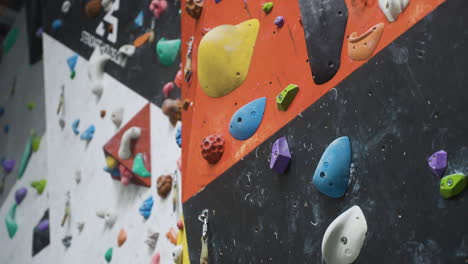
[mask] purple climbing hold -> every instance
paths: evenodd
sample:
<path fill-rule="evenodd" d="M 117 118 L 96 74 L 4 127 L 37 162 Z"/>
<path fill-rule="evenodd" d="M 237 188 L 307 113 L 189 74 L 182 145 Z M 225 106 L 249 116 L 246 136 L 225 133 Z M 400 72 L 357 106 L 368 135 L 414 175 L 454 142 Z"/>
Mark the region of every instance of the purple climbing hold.
<path fill-rule="evenodd" d="M 270 165 L 270 168 L 273 169 L 280 174 L 285 172 L 289 164 L 291 159 L 291 155 L 286 138 L 287 137 L 282 137 L 278 139 L 277 139 L 273 145 L 272 150 Z"/>
<path fill-rule="evenodd" d="M 15 165 L 15 160 L 11 159 L 6 159 L 2 161 L 2 166 L 4 170 L 6 173 L 10 173 L 14 169 Z"/>
<path fill-rule="evenodd" d="M 40 27 L 36 30 L 35 35 L 37 38 L 42 38 L 42 35 L 44 31 L 43 27 Z"/>
<path fill-rule="evenodd" d="M 447 166 L 447 154 L 448 153 L 443 150 L 439 150 L 433 154 L 428 158 L 428 164 L 433 173 L 437 176 L 441 177 L 444 173 Z"/>
<path fill-rule="evenodd" d="M 42 232 L 47 231 L 49 228 L 49 219 L 44 219 L 44 220 L 40 222 L 37 226 L 37 229 Z"/>
<path fill-rule="evenodd" d="M 19 205 L 23 200 L 26 196 L 27 194 L 27 188 L 23 187 L 19 189 L 15 192 L 15 198 L 16 204 L 18 204 Z"/>
<path fill-rule="evenodd" d="M 275 18 L 274 23 L 278 28 L 279 28 L 283 27 L 284 23 L 284 21 L 285 21 L 283 16 L 279 16 Z"/>

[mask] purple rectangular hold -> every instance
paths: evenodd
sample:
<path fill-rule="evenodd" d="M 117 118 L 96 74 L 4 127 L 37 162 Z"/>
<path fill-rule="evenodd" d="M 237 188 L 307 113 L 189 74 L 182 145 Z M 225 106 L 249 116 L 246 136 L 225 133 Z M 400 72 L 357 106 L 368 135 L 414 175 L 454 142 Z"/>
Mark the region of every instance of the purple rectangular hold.
<path fill-rule="evenodd" d="M 277 139 L 273 145 L 272 148 L 271 158 L 270 165 L 270 169 L 272 169 L 281 174 L 285 172 L 290 162 L 291 158 L 291 154 L 289 150 L 287 141 L 285 137 L 280 137 L 282 138 Z"/>
<path fill-rule="evenodd" d="M 428 164 L 432 172 L 437 176 L 442 177 L 446 169 L 447 165 L 447 154 L 444 150 L 440 150 L 431 155 L 428 159 Z"/>

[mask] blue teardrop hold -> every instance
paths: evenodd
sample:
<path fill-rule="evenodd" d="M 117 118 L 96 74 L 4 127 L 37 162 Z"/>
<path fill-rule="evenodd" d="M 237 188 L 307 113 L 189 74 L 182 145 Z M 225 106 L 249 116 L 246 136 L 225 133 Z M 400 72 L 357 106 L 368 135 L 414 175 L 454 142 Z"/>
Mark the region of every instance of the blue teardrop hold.
<path fill-rule="evenodd" d="M 75 69 L 76 63 L 77 65 L 78 55 L 73 55 L 71 56 L 67 59 L 67 63 L 69 67 L 70 71 L 72 71 L 72 73 Z"/>
<path fill-rule="evenodd" d="M 241 140 L 245 140 L 251 137 L 257 130 L 262 120 L 266 104 L 266 96 L 255 100 L 245 105 L 236 111 L 232 117 L 230 123 L 229 131 L 232 136 L 236 139 Z"/>
<path fill-rule="evenodd" d="M 145 200 L 139 209 L 140 214 L 146 219 L 148 219 L 151 214 L 151 212 L 153 205 L 154 201 L 152 196 L 151 196 Z"/>
<path fill-rule="evenodd" d="M 332 198 L 339 198 L 343 196 L 347 190 L 350 173 L 351 159 L 351 145 L 348 137 L 344 136 L 336 139 L 329 145 L 322 155 L 315 172 L 313 176 L 313 185 L 323 194 Z"/>

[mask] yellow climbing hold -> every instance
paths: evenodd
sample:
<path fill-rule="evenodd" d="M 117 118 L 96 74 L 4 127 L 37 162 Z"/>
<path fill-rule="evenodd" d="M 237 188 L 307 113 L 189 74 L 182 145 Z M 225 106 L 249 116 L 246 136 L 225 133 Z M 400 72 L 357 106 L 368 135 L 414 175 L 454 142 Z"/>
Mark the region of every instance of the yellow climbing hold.
<path fill-rule="evenodd" d="M 112 170 L 113 169 L 117 166 L 117 160 L 111 156 L 106 156 L 106 159 L 107 167 Z"/>
<path fill-rule="evenodd" d="M 251 19 L 236 25 L 222 25 L 212 29 L 201 39 L 198 51 L 198 78 L 202 89 L 208 96 L 217 98 L 228 94 L 237 88 L 243 83 L 247 76 L 259 28 L 259 21 L 256 19 Z"/>

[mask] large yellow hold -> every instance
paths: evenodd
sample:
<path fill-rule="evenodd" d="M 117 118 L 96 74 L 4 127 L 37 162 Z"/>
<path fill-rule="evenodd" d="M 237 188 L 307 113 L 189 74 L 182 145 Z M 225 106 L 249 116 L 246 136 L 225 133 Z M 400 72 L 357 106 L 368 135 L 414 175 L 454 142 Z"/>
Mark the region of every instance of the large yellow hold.
<path fill-rule="evenodd" d="M 208 96 L 217 98 L 228 94 L 240 86 L 246 78 L 249 71 L 251 60 L 257 37 L 260 22 L 256 19 L 251 19 L 236 25 L 221 25 L 209 31 L 200 41 L 198 52 L 198 78 L 202 89 Z"/>

